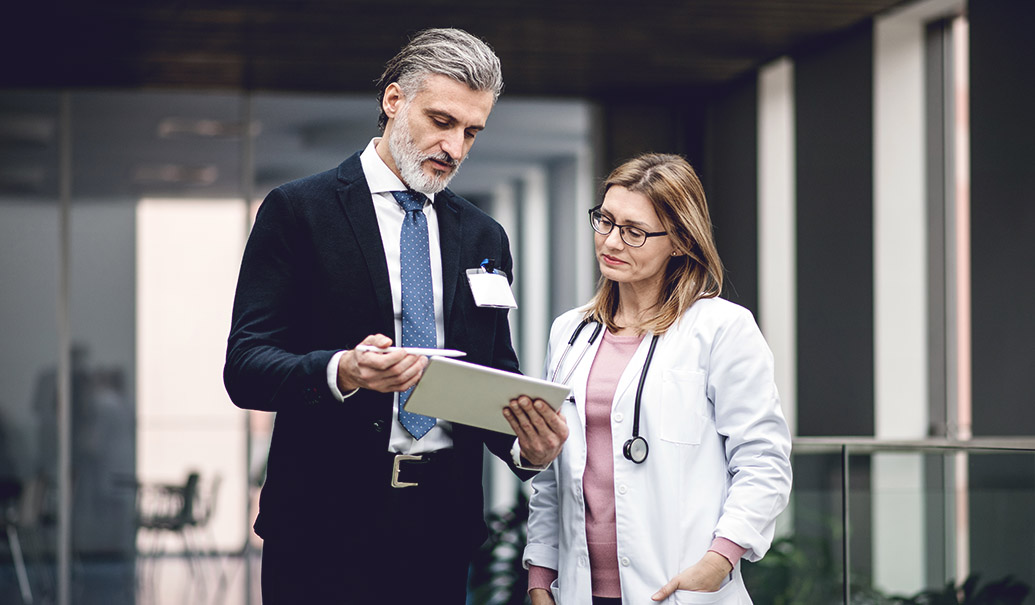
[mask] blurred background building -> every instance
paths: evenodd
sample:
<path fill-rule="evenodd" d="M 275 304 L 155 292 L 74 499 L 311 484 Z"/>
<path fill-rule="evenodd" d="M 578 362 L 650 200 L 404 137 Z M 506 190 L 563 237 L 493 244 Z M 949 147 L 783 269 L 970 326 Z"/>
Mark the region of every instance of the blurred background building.
<path fill-rule="evenodd" d="M 8 8 L 0 48 L 0 508 L 0 603 L 257 603 L 258 542 L 250 532 L 273 417 L 235 409 L 222 389 L 221 370 L 237 268 L 255 208 L 281 182 L 333 167 L 378 134 L 374 83 L 386 62 L 416 30 L 459 26 L 489 41 L 502 59 L 506 90 L 452 188 L 494 215 L 512 234 L 519 310 L 512 315 L 516 346 L 527 374 L 539 374 L 551 318 L 590 297 L 597 279 L 586 210 L 597 202 L 601 179 L 622 160 L 648 150 L 686 155 L 702 176 L 729 281 L 726 297 L 753 310 L 776 356 L 783 405 L 796 437 L 795 494 L 773 553 L 747 576 L 757 602 L 862 603 L 972 585 L 1029 604 L 1035 576 L 1035 406 L 1031 378 L 1035 362 L 1035 232 L 1034 3 L 1008 0 L 747 0 L 427 2 L 52 0 Z M 523 487 L 490 462 L 485 471 L 498 544 L 473 575 L 478 603 L 510 602 Z"/>

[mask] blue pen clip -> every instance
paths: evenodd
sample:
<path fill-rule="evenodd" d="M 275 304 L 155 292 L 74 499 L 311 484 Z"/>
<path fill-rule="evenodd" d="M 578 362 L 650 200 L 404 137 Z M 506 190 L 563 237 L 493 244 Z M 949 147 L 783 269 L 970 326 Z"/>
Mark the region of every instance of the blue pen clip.
<path fill-rule="evenodd" d="M 495 273 L 495 259 L 487 258 L 482 261 L 480 265 L 483 270 L 488 273 Z"/>

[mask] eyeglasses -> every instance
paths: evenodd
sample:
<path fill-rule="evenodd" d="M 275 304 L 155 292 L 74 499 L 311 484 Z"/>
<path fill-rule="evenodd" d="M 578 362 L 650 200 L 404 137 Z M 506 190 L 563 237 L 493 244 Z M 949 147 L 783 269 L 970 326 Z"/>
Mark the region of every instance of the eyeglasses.
<path fill-rule="evenodd" d="M 596 232 L 602 235 L 609 235 L 614 228 L 618 226 L 621 239 L 626 244 L 632 247 L 641 247 L 646 243 L 647 238 L 667 235 L 667 231 L 653 232 L 647 232 L 640 228 L 626 225 L 618 225 L 611 219 L 603 214 L 600 209 L 602 207 L 598 206 L 590 209 L 589 214 L 592 227 Z"/>

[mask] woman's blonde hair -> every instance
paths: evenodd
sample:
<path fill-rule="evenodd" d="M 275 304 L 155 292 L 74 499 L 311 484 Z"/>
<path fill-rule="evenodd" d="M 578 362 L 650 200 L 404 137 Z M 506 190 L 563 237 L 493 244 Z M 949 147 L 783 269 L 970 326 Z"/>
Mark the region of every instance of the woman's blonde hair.
<path fill-rule="evenodd" d="M 662 334 L 698 300 L 719 296 L 723 285 L 723 268 L 714 241 L 709 213 L 702 185 L 692 166 L 680 155 L 648 153 L 627 161 L 613 171 L 603 185 L 603 193 L 616 186 L 641 194 L 649 199 L 678 255 L 670 258 L 666 267 L 657 313 L 639 326 L 618 326 L 615 320 L 619 302 L 618 283 L 602 276 L 595 295 L 588 305 L 585 318 L 603 324 L 612 332 L 624 327 L 634 327 L 641 331 Z"/>

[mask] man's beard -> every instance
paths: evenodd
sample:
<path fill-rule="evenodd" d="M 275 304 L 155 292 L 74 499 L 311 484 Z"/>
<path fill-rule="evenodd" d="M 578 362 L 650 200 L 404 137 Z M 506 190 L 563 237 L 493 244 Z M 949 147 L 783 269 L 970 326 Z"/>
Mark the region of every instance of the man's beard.
<path fill-rule="evenodd" d="M 416 145 L 410 133 L 408 110 L 408 105 L 397 115 L 388 140 L 389 150 L 405 184 L 414 190 L 427 195 L 435 194 L 443 190 L 457 172 L 463 159 L 455 159 L 444 152 L 434 155 L 426 155 Z M 423 169 L 423 163 L 430 158 L 452 166 L 453 170 L 447 173 L 436 171 L 436 176 L 429 176 Z"/>

